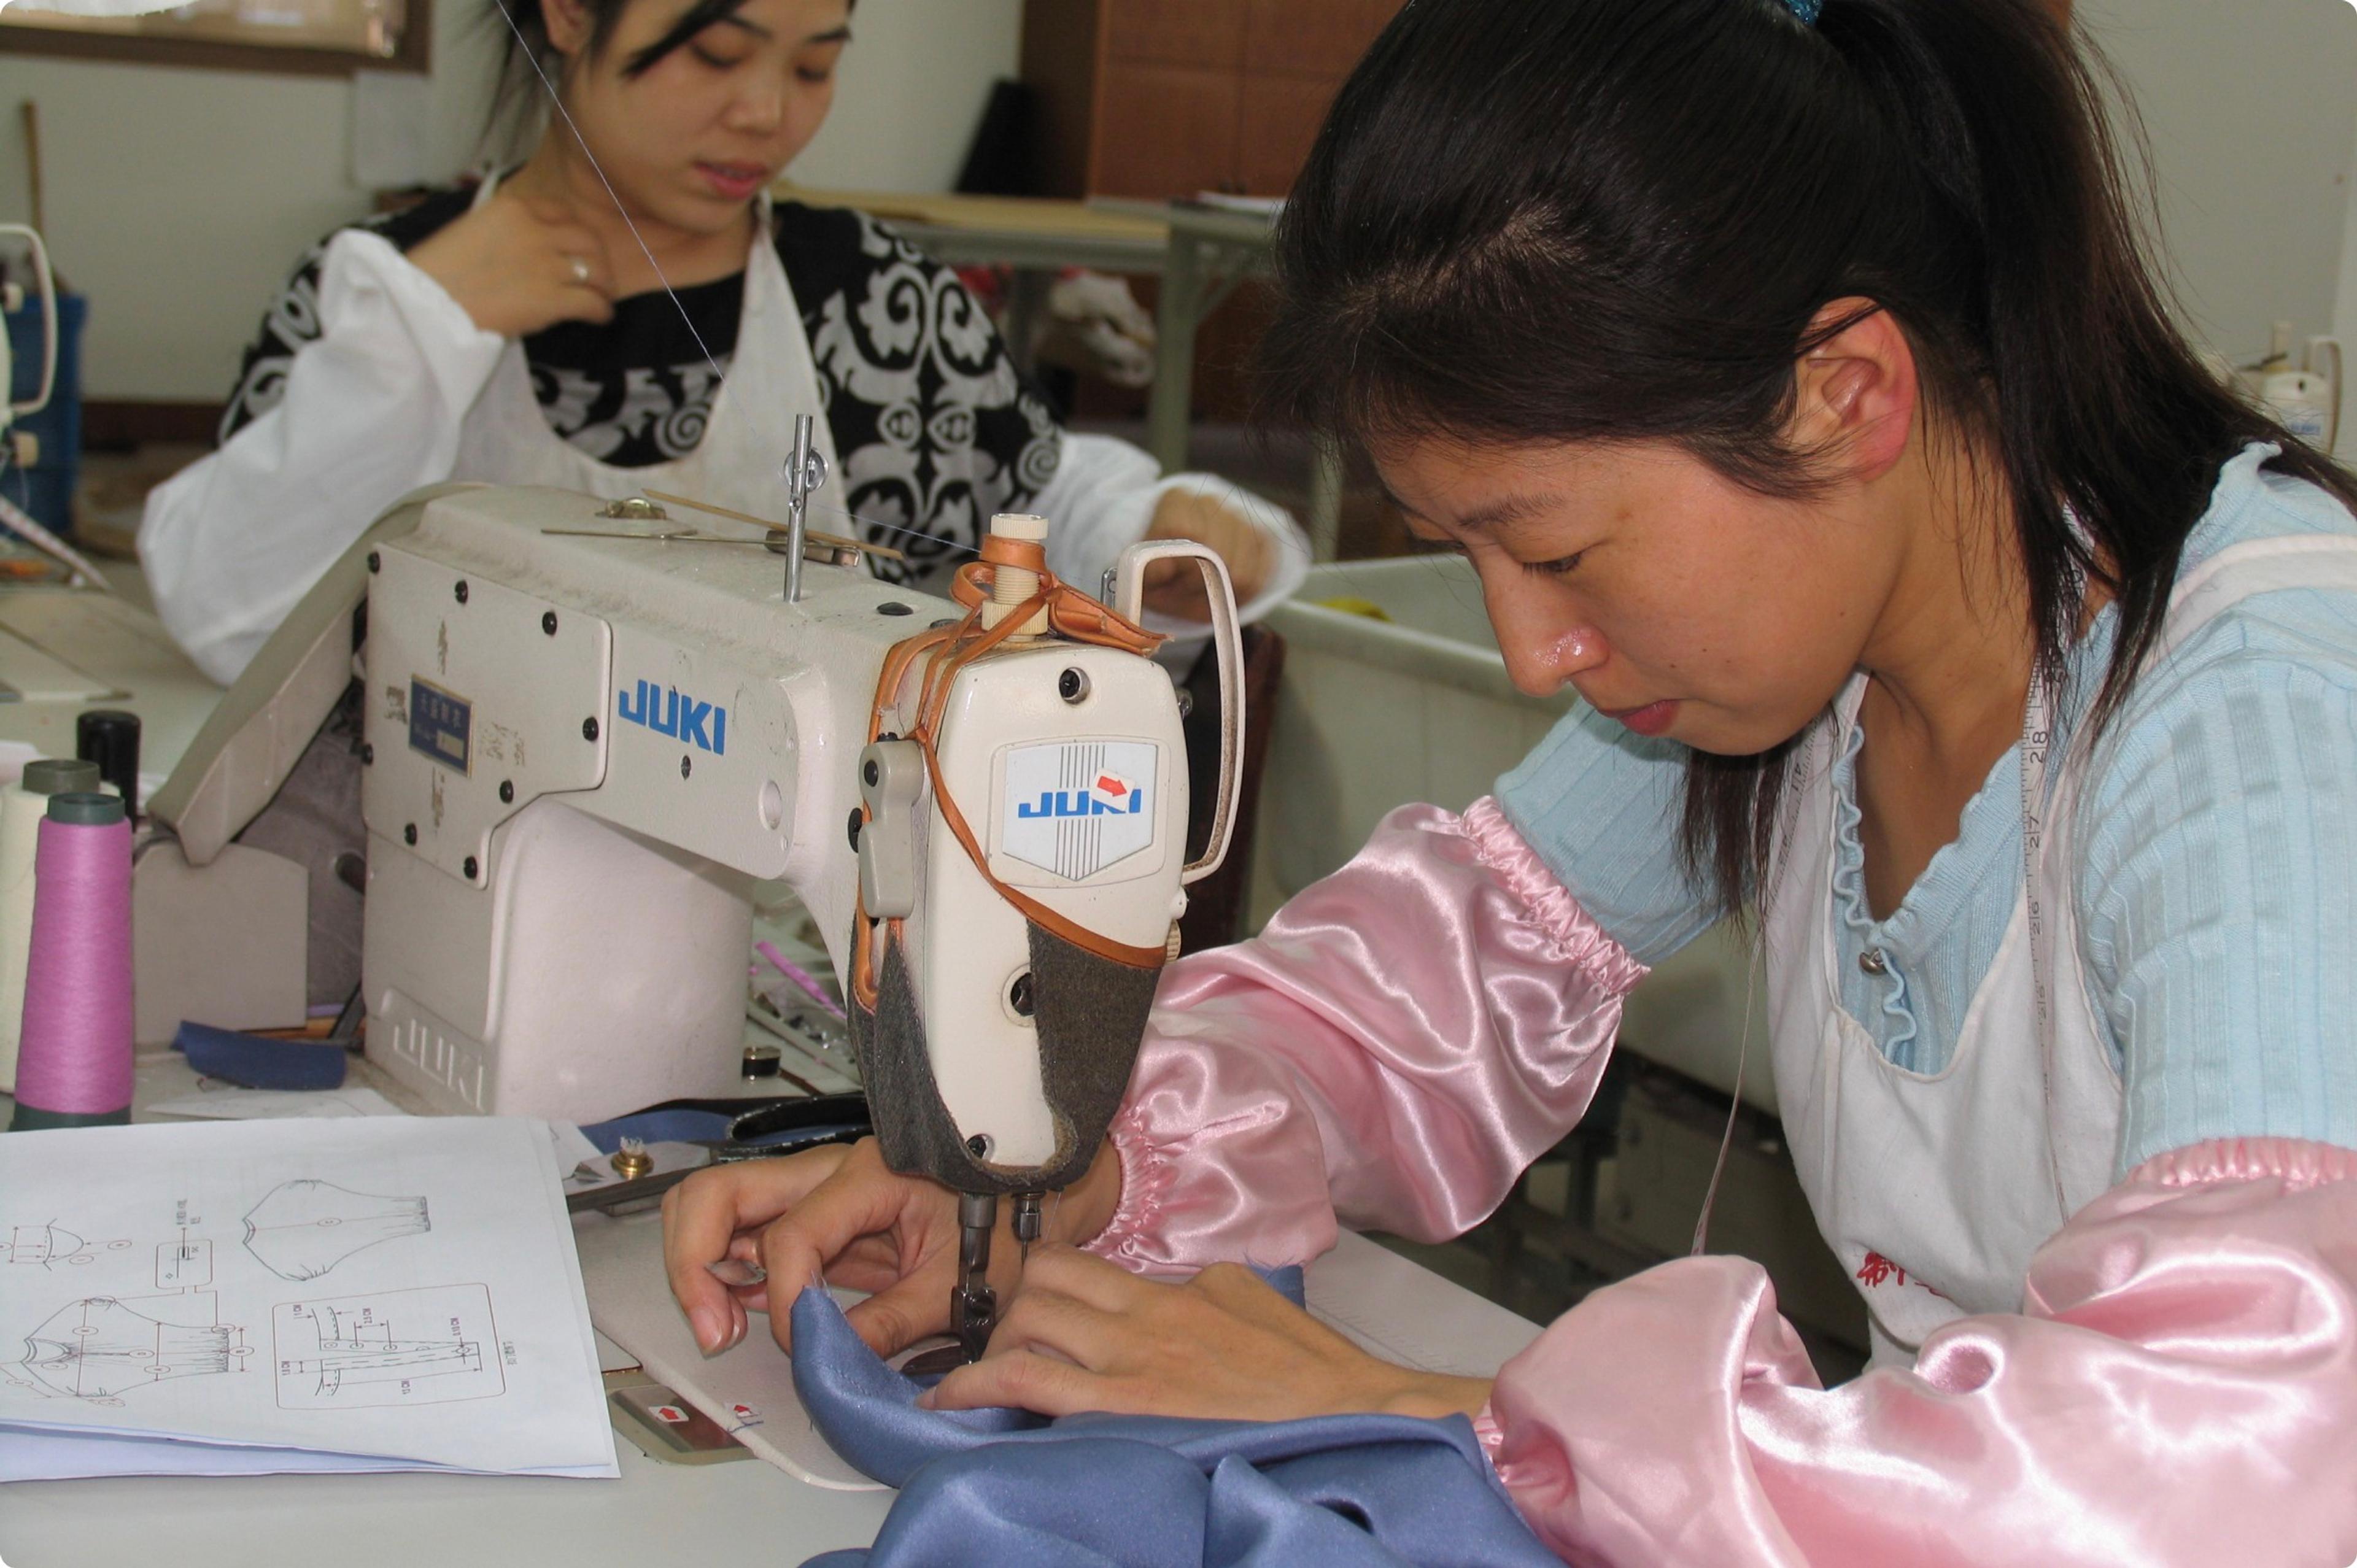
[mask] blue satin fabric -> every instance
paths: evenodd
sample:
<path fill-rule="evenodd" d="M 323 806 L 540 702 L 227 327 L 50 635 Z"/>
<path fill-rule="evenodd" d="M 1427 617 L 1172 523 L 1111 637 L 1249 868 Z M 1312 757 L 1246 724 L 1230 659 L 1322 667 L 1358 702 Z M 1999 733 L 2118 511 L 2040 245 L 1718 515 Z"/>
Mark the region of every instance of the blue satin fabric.
<path fill-rule="evenodd" d="M 1373 1564 L 1444 1568 L 1559 1568 L 1559 1561 L 1530 1532 L 1496 1481 L 1469 1422 L 1361 1414 L 1272 1423 L 1087 1414 L 1052 1422 L 1021 1410 L 934 1412 L 916 1408 L 921 1384 L 887 1367 L 861 1342 L 825 1292 L 809 1289 L 792 1307 L 795 1384 L 813 1424 L 854 1467 L 902 1491 L 872 1548 L 823 1554 L 805 1568 L 922 1568 L 1019 1563 L 1042 1568 L 1320 1568 Z"/>

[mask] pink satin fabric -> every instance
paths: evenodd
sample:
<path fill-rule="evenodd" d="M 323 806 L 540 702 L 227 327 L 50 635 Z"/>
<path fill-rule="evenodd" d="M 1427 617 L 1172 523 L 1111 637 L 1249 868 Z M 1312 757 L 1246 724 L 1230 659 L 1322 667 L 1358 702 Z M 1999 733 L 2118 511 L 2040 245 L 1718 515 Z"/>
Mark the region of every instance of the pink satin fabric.
<path fill-rule="evenodd" d="M 1267 1265 L 1308 1262 L 1334 1244 L 1337 1220 L 1431 1240 L 1458 1235 L 1497 1208 L 1528 1164 L 1577 1123 L 1601 1077 L 1626 993 L 1646 972 L 1579 908 L 1487 799 L 1460 817 L 1426 805 L 1394 811 L 1350 865 L 1291 899 L 1258 939 L 1181 960 L 1166 973 L 1114 1138 L 1125 1182 L 1118 1212 L 1092 1249 L 1140 1273 L 1177 1273 L 1238 1258 Z"/>
<path fill-rule="evenodd" d="M 1885 1369 L 1824 1391 L 1757 1264 L 1727 1257 L 1680 1260 L 1592 1294 L 1502 1370 L 1476 1427 L 1522 1511 L 1553 1547 L 1578 1564 L 2104 1568 L 2185 1564 L 2341 1568 L 2357 1559 L 2357 1153 L 2309 1143 L 2256 1140 L 2204 1144 L 2149 1162 L 2075 1217 L 2032 1261 L 2020 1314 L 1964 1318 L 1933 1335 L 1910 1369 Z M 1493 1210 L 1530 1160 L 1577 1122 L 1600 1077 L 1626 993 L 1645 972 L 1585 915 L 1487 800 L 1459 819 L 1426 806 L 1395 811 L 1352 864 L 1292 901 L 1259 940 L 1181 961 L 1168 975 L 1115 1137 L 1126 1183 L 1117 1217 L 1093 1248 L 1140 1272 L 1184 1272 L 1221 1259 L 1304 1262 L 1332 1245 L 1337 1219 L 1430 1240 L 1459 1233 Z"/>
<path fill-rule="evenodd" d="M 1480 1427 L 1515 1502 L 1549 1543 L 1574 1563 L 1638 1565 L 2083 1565 L 2264 1564 L 2267 1568 L 2341 1568 L 2357 1559 L 2357 1153 L 2309 1143 L 2256 1140 L 2206 1144 L 2151 1161 L 2074 1217 L 2032 1260 L 2021 1314 L 1965 1318 L 1932 1335 L 1911 1369 L 1883 1369 L 1824 1392 L 1757 1265 L 1728 1257 L 1678 1261 L 1595 1293 L 1501 1371 Z"/>

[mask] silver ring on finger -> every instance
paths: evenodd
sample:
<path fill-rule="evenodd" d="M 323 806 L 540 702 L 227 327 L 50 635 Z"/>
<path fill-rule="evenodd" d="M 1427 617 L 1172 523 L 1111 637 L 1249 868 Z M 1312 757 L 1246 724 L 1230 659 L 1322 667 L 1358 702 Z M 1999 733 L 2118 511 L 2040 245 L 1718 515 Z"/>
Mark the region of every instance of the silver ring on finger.
<path fill-rule="evenodd" d="M 571 256 L 567 258 L 573 282 L 577 285 L 586 285 L 591 281 L 592 270 L 587 260 L 579 256 Z"/>

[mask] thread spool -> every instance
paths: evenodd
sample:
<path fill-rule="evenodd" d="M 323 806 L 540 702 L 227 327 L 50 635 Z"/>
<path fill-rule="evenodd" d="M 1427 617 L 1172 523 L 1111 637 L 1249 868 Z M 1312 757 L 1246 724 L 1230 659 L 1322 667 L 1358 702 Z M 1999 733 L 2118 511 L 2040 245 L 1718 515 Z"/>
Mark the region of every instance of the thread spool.
<path fill-rule="evenodd" d="M 16 1083 L 28 950 L 32 924 L 36 862 L 40 825 L 50 796 L 60 793 L 95 791 L 101 788 L 101 768 L 91 761 L 44 759 L 27 764 L 20 783 L 0 789 L 0 1092 L 13 1092 Z"/>
<path fill-rule="evenodd" d="M 130 938 L 132 831 L 123 800 L 112 795 L 72 791 L 51 796 L 40 829 L 13 1132 L 128 1122 L 133 1090 L 133 978 Z"/>
<path fill-rule="evenodd" d="M 1039 590 L 1039 575 L 1034 571 L 1001 563 L 994 569 L 992 599 L 983 607 L 982 623 L 985 628 L 994 628 Z M 1046 519 L 1028 514 L 999 513 L 992 519 L 991 533 L 1014 540 L 1044 543 L 1050 526 Z M 1044 635 L 1049 630 L 1049 619 L 1044 610 L 1034 612 L 1016 632 L 1020 636 Z"/>

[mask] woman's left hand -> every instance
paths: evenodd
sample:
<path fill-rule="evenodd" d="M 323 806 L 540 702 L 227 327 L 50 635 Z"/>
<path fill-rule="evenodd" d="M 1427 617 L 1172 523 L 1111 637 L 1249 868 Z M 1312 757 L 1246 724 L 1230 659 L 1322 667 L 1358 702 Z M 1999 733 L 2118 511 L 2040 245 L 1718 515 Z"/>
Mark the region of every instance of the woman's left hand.
<path fill-rule="evenodd" d="M 1373 1358 L 1286 1300 L 1250 1271 L 1235 1264 L 1216 1264 L 1182 1284 L 1155 1283 L 1071 1247 L 1034 1248 L 1018 1294 L 1004 1315 L 983 1360 L 952 1372 L 920 1402 L 935 1410 L 1015 1405 L 1052 1416 L 1091 1411 L 1194 1418 L 1280 1420 L 1344 1412 L 1381 1412 L 1431 1417 L 1477 1412 L 1489 1397 L 1489 1381 L 1415 1371 Z"/>
<path fill-rule="evenodd" d="M 1275 549 L 1267 536 L 1247 518 L 1212 498 L 1183 489 L 1172 489 L 1160 495 L 1145 537 L 1147 541 L 1182 539 L 1205 544 L 1217 553 L 1227 566 L 1235 599 L 1240 607 L 1259 595 L 1267 585 L 1275 564 Z M 1144 585 L 1146 605 L 1158 613 L 1193 621 L 1209 621 L 1210 608 L 1201 572 L 1192 562 L 1161 562 L 1148 567 Z"/>

